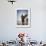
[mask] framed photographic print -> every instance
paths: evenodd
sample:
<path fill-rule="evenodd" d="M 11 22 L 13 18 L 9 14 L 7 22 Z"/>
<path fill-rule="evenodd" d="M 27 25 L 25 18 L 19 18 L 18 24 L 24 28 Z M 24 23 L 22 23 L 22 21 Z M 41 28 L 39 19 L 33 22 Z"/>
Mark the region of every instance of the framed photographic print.
<path fill-rule="evenodd" d="M 30 9 L 31 8 L 17 8 L 16 11 L 16 27 L 30 27 L 30 16 L 31 18 L 30 14 L 31 16 Z"/>

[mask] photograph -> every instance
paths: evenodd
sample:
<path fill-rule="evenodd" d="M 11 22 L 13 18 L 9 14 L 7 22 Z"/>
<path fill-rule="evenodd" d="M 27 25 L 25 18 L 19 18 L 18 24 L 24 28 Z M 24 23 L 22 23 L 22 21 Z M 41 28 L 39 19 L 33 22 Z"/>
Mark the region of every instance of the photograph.
<path fill-rule="evenodd" d="M 30 9 L 26 8 L 21 8 L 17 9 L 17 15 L 16 13 L 17 19 L 17 27 L 29 27 L 30 25 Z"/>

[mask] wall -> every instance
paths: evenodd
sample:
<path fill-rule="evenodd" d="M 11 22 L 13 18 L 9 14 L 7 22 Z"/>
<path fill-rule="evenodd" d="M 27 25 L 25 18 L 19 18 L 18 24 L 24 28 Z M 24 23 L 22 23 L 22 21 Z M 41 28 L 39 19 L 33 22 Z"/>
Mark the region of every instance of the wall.
<path fill-rule="evenodd" d="M 17 2 L 12 5 L 11 3 L 6 0 L 0 0 L 0 40 L 12 40 L 10 39 L 14 40 L 15 40 L 15 39 L 17 36 L 18 32 L 21 32 L 30 33 L 31 37 L 33 40 L 38 40 L 36 41 L 44 40 L 42 41 L 46 40 L 45 34 L 46 36 L 46 30 L 45 32 L 46 28 L 46 23 L 45 19 L 46 21 L 46 16 L 45 12 L 46 12 L 45 6 L 45 2 L 44 4 L 45 0 L 44 1 L 42 0 L 17 0 Z M 15 12 L 16 8 L 31 8 L 31 13 L 32 11 L 31 16 L 31 20 L 32 18 L 31 24 L 31 28 L 16 28 L 16 10 Z"/>

